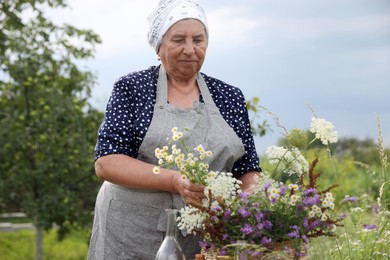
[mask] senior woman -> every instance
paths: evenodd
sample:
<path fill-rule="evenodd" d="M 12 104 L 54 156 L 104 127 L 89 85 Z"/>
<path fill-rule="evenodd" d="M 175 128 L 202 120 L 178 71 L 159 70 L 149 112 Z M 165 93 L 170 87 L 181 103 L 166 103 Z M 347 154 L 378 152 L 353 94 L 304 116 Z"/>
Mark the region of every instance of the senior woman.
<path fill-rule="evenodd" d="M 97 176 L 104 181 L 97 198 L 88 259 L 154 259 L 164 237 L 166 208 L 180 208 L 184 206 L 184 202 L 204 198 L 203 187 L 182 179 L 177 171 L 163 168 L 160 175 L 153 174 L 153 167 L 158 164 L 154 154 L 155 148 L 164 146 L 173 126 L 192 129 L 186 139 L 186 144 L 191 145 L 201 144 L 208 150 L 214 151 L 209 165 L 211 170 L 229 172 L 242 181 L 242 188 L 247 189 L 253 180 L 253 176 L 260 172 L 259 161 L 255 148 L 243 95 L 239 89 L 200 72 L 205 56 L 208 44 L 208 27 L 204 10 L 193 0 L 167 0 L 161 2 L 149 18 L 151 23 L 147 39 L 157 53 L 162 64 L 121 77 L 115 84 L 105 112 L 105 118 L 98 131 L 98 138 L 95 150 L 95 166 Z M 200 251 L 196 238 L 192 235 L 184 236 L 179 232 L 179 241 L 188 260 Z"/>

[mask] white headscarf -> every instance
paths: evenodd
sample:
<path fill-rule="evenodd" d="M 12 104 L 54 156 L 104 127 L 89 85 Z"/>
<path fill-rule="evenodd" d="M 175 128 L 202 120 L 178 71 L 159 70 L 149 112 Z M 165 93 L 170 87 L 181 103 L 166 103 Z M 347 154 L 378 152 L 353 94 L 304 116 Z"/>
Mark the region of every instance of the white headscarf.
<path fill-rule="evenodd" d="M 161 0 L 158 5 L 156 9 L 149 15 L 148 20 L 150 24 L 148 35 L 148 42 L 155 50 L 157 54 L 158 52 L 162 38 L 164 35 L 172 25 L 181 20 L 190 18 L 198 20 L 204 24 L 206 31 L 207 36 L 208 34 L 208 27 L 206 15 L 203 9 L 196 1 L 192 0 Z"/>

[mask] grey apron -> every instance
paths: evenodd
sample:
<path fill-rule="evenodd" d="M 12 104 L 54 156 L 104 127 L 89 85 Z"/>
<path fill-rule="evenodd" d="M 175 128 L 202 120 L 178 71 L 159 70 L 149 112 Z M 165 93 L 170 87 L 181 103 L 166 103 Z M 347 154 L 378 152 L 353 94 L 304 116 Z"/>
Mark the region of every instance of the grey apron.
<path fill-rule="evenodd" d="M 96 201 L 95 214 L 88 259 L 130 259 L 153 260 L 164 238 L 166 218 L 165 213 L 166 208 L 181 209 L 184 205 L 180 195 L 156 190 L 149 190 L 131 189 L 110 183 L 106 181 L 102 185 Z M 212 151 L 213 155 L 210 161 L 210 169 L 216 171 L 225 171 L 230 172 L 235 161 L 245 154 L 244 146 L 232 128 L 224 120 L 214 102 L 202 76 L 198 73 L 197 82 L 204 100 L 204 104 L 195 100 L 193 109 L 183 109 L 175 107 L 167 102 L 167 79 L 165 70 L 161 64 L 157 88 L 156 101 L 152 121 L 140 147 L 138 159 L 156 165 L 158 164 L 154 154 L 155 148 L 166 145 L 166 138 L 171 136 L 171 130 L 175 125 L 178 129 L 189 128 L 190 132 L 185 135 L 185 141 L 188 146 L 194 147 L 201 144 L 208 150 Z M 198 240 L 192 235 L 183 236 L 179 231 L 177 237 L 188 260 L 193 259 L 195 254 L 199 252 Z"/>

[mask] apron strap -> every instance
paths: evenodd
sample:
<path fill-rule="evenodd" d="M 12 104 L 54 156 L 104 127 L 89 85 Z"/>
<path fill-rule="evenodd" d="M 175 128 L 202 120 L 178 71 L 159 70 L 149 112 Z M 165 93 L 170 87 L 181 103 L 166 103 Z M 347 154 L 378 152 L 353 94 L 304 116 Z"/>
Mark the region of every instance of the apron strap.
<path fill-rule="evenodd" d="M 168 84 L 166 71 L 162 64 L 160 66 L 158 79 L 157 83 L 156 104 L 158 106 L 164 106 L 167 104 L 168 96 Z M 210 92 L 204 79 L 200 73 L 198 73 L 197 76 L 197 82 L 204 101 L 204 103 L 217 109 L 217 108 L 213 100 Z"/>

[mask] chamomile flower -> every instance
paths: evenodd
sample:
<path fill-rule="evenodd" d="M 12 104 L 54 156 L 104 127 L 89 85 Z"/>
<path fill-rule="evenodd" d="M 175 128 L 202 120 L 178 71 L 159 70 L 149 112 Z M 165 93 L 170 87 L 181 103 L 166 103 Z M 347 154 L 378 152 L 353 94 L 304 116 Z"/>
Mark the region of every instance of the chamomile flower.
<path fill-rule="evenodd" d="M 161 174 L 161 171 L 160 166 L 156 166 L 154 167 L 153 168 L 153 173 L 156 174 Z"/>

